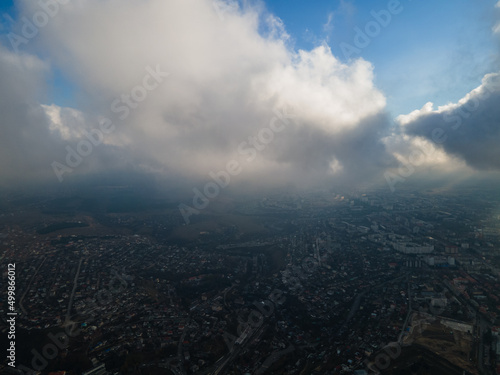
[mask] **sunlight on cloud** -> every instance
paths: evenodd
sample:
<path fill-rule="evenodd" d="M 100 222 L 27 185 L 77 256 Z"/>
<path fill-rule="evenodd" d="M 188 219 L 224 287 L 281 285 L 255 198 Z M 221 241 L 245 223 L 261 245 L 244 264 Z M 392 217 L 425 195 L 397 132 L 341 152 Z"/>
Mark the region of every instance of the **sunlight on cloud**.
<path fill-rule="evenodd" d="M 433 103 L 431 102 L 427 102 L 421 109 L 412 111 L 410 114 L 406 115 L 400 115 L 396 118 L 396 122 L 403 126 L 414 121 L 423 114 L 430 113 L 433 111 Z"/>
<path fill-rule="evenodd" d="M 340 171 L 350 158 L 347 144 L 375 134 L 389 124 L 377 120 L 370 131 L 362 131 L 361 127 L 370 127 L 370 118 L 384 114 L 386 102 L 384 95 L 374 86 L 373 66 L 360 58 L 348 64 L 340 62 L 327 46 L 297 53 L 287 46 L 288 35 L 282 21 L 258 6 L 238 8 L 228 3 L 214 5 L 213 1 L 185 0 L 139 2 L 123 0 L 118 8 L 115 3 L 87 0 L 68 4 L 60 12 L 57 19 L 41 30 L 37 42 L 51 54 L 54 62 L 79 83 L 88 109 L 94 114 L 109 112 L 110 103 L 130 94 L 143 78 L 146 67 L 151 66 L 169 74 L 168 78 L 148 94 L 146 99 L 134 106 L 126 118 L 117 121 L 117 130 L 113 137 L 121 137 L 131 142 L 129 146 L 168 169 L 189 174 L 205 174 L 212 169 L 226 163 L 239 145 L 268 124 L 276 111 L 286 106 L 294 107 L 294 122 L 259 159 L 249 170 L 267 170 L 266 165 L 278 163 L 307 165 L 309 170 Z M 65 109 L 67 119 L 61 119 L 61 108 L 46 105 L 45 111 L 52 120 L 51 129 L 60 132 L 63 139 L 78 137 L 78 114 Z M 372 159 L 379 159 L 385 152 L 383 148 L 372 147 L 360 162 L 370 163 Z M 305 161 L 290 155 L 288 149 L 299 142 L 300 134 L 309 134 L 300 143 Z M 36 9 L 32 2 L 24 1 L 25 12 Z M 267 33 L 259 32 L 261 24 L 267 25 Z M 83 129 L 93 124 L 79 124 Z M 327 142 L 319 148 L 317 142 Z M 339 143 L 345 149 L 339 152 Z"/>
<path fill-rule="evenodd" d="M 408 115 L 399 116 L 397 120 L 405 137 L 410 137 L 411 142 L 416 146 L 415 139 L 427 142 L 419 146 L 430 146 L 432 150 L 438 150 L 442 152 L 433 152 L 432 160 L 435 164 L 452 162 L 443 157 L 442 151 L 451 158 L 460 159 L 472 167 L 485 170 L 491 169 L 500 170 L 500 157 L 498 145 L 500 141 L 500 129 L 498 125 L 500 92 L 500 73 L 485 74 L 481 85 L 467 94 L 456 103 L 452 103 L 433 109 L 432 103 L 428 103 L 420 110 L 414 111 Z"/>
<path fill-rule="evenodd" d="M 85 128 L 85 120 L 82 112 L 71 108 L 63 108 L 54 104 L 50 105 L 41 105 L 50 120 L 49 129 L 54 132 L 59 132 L 62 139 L 69 140 L 81 137 Z M 63 117 L 61 111 L 64 113 L 64 120 Z"/>
<path fill-rule="evenodd" d="M 384 108 L 386 103 L 385 98 L 373 85 L 373 69 L 370 63 L 363 60 L 357 60 L 351 65 L 344 64 L 334 57 L 329 48 L 322 46 L 310 51 L 300 51 L 295 63 L 275 70 L 268 81 L 269 83 L 267 90 L 269 97 L 278 97 L 281 103 L 287 103 L 302 110 L 297 114 L 302 120 L 327 132 L 334 134 L 346 129 L 356 127 L 363 119 L 381 112 Z"/>
<path fill-rule="evenodd" d="M 330 162 L 330 173 L 331 173 L 335 175 L 339 173 L 343 170 L 343 168 L 340 162 L 336 159 L 334 159 L 334 160 Z"/>

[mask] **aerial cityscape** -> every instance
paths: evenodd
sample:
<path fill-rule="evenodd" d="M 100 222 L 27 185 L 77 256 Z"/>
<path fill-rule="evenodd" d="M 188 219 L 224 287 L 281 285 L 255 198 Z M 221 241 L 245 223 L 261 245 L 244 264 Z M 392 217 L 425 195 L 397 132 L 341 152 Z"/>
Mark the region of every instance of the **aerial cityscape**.
<path fill-rule="evenodd" d="M 499 249 L 500 211 L 491 208 L 499 200 L 498 189 L 417 192 L 406 190 L 394 195 L 388 189 L 368 192 L 355 191 L 342 195 L 328 190 L 301 195 L 269 196 L 256 200 L 218 202 L 218 207 L 197 217 L 188 227 L 176 210 L 157 200 L 154 205 L 131 188 L 108 187 L 107 195 L 152 207 L 123 212 L 107 198 L 76 197 L 52 197 L 41 202 L 35 197 L 13 197 L 6 205 L 1 218 L 3 246 L 2 267 L 16 259 L 17 321 L 17 358 L 24 371 L 85 371 L 106 368 L 107 373 L 188 374 L 243 373 L 320 374 L 377 372 L 392 374 L 415 373 L 478 374 L 495 372 L 500 355 Z M 2 315 L 8 311 L 7 300 L 3 300 Z"/>
<path fill-rule="evenodd" d="M 500 43 L 500 4 L 498 0 L 389 1 L 339 0 L 297 1 L 267 0 L 6 0 L 0 4 L 0 284 L 0 374 L 47 375 L 263 375 L 267 374 L 440 375 L 500 375 Z"/>

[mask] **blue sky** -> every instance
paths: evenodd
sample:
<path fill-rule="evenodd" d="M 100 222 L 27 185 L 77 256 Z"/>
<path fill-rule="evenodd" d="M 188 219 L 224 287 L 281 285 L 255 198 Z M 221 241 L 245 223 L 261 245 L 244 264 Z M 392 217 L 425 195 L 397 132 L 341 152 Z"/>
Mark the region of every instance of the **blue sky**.
<path fill-rule="evenodd" d="M 358 55 L 374 64 L 377 85 L 388 97 L 388 109 L 393 114 L 407 113 L 422 106 L 430 100 L 436 105 L 455 102 L 481 83 L 481 79 L 485 74 L 496 70 L 494 66 L 498 45 L 491 32 L 494 21 L 491 16 L 496 1 L 445 0 L 433 1 L 402 0 L 400 3 L 403 11 L 393 16 L 390 22 Z M 327 41 L 335 56 L 345 59 L 340 47 L 341 42 L 354 45 L 355 26 L 363 30 L 368 22 L 374 19 L 370 13 L 387 9 L 387 1 L 376 2 L 367 0 L 319 0 L 312 2 L 292 0 L 266 0 L 268 9 L 282 19 L 297 48 L 308 49 Z M 330 29 L 324 26 L 332 14 Z"/>
<path fill-rule="evenodd" d="M 76 89 L 72 83 L 66 78 L 60 70 L 54 67 L 52 74 L 48 78 L 47 86 L 49 91 L 47 96 L 48 98 L 46 104 L 56 103 L 61 106 L 76 106 L 75 95 Z M 15 1 L 13 0 L 2 0 L 0 3 L 0 34 L 2 37 L 1 41 L 4 45 L 9 46 L 9 42 L 6 36 L 12 29 L 12 21 L 16 21 L 18 18 Z"/>
<path fill-rule="evenodd" d="M 10 11 L 10 7 L 11 9 L 15 1 L 11 0 L 5 0 L 0 4 L 0 8 L 2 12 L 3 13 L 9 11 Z"/>
<path fill-rule="evenodd" d="M 495 70 L 495 58 L 498 45 L 490 31 L 495 21 L 491 15 L 496 1 L 445 0 L 437 2 L 431 1 L 402 0 L 399 6 L 403 9 L 398 15 L 392 15 L 390 22 L 358 53 L 352 53 L 352 58 L 362 57 L 373 64 L 375 73 L 375 84 L 387 96 L 387 109 L 394 116 L 420 108 L 429 100 L 438 105 L 455 102 L 480 83 L 484 75 Z M 367 0 L 264 0 L 267 9 L 282 20 L 296 50 L 301 49 L 309 50 L 326 42 L 335 56 L 345 61 L 346 57 L 340 47 L 343 42 L 354 46 L 355 27 L 364 30 L 368 22 L 373 21 L 372 11 L 378 12 L 387 9 L 388 2 L 375 2 Z M 49 83 L 49 100 L 63 106 L 75 105 L 75 87 L 55 68 Z M 0 3 L 1 25 L 0 33 L 4 35 L 10 30 L 10 24 L 6 16 L 16 18 L 14 0 L 5 0 Z"/>

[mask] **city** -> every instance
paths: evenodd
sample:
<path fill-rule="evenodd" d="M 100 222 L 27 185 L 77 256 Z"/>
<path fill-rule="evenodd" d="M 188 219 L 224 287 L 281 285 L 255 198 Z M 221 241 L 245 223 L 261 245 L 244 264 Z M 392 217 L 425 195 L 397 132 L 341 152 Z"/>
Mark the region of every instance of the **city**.
<path fill-rule="evenodd" d="M 0 374 L 27 375 L 500 375 L 500 0 L 382 0 L 1 0 L 0 5 L 0 347 Z"/>
<path fill-rule="evenodd" d="M 18 310 L 17 329 L 18 360 L 26 371 L 81 373 L 168 374 L 271 373 L 302 374 L 368 373 L 399 374 L 431 368 L 445 374 L 494 374 L 500 357 L 498 280 L 500 265 L 500 214 L 492 209 L 499 198 L 494 190 L 477 193 L 422 193 L 407 191 L 395 194 L 382 190 L 370 192 L 295 194 L 240 201 L 218 202 L 226 208 L 202 213 L 187 227 L 178 211 L 171 209 L 170 222 L 162 219 L 170 214 L 166 209 L 117 213 L 110 203 L 108 212 L 79 211 L 85 200 L 79 197 L 50 199 L 24 205 L 12 200 L 12 210 L 2 214 L 2 270 L 15 261 L 17 269 Z M 38 225 L 25 219 L 24 215 L 40 218 Z M 7 299 L 2 300 L 1 314 L 7 310 Z M 2 334 L 9 328 L 3 321 Z M 51 350 L 58 344 L 56 356 Z"/>

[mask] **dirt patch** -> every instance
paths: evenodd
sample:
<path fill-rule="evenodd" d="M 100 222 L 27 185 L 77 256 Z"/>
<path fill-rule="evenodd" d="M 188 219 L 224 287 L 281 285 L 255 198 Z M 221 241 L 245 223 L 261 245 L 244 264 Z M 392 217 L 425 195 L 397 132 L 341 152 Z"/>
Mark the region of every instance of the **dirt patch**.
<path fill-rule="evenodd" d="M 418 314 L 412 316 L 410 332 L 403 342 L 407 345 L 410 344 L 420 346 L 443 358 L 457 366 L 468 371 L 473 374 L 480 374 L 471 360 L 474 356 L 474 342 L 472 334 L 458 330 L 444 324 L 440 318 L 426 316 Z"/>

